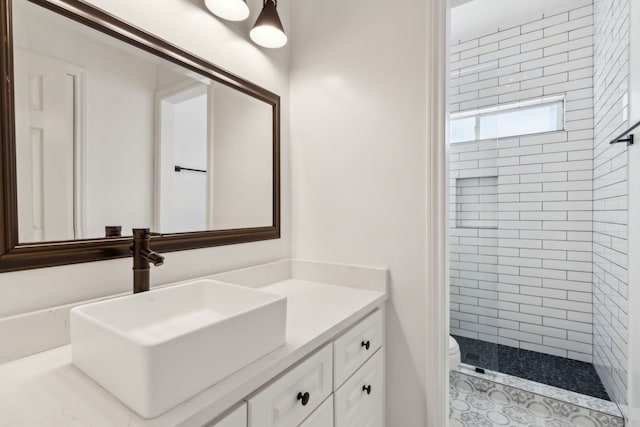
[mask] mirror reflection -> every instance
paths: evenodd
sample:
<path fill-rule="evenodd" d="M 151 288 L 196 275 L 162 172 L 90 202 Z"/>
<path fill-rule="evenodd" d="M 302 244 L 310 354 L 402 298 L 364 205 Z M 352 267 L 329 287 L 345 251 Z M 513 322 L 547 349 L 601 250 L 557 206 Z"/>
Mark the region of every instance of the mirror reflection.
<path fill-rule="evenodd" d="M 167 233 L 269 226 L 273 224 L 273 112 L 270 104 L 129 45 L 24 0 L 13 2 L 14 47 L 14 77 L 19 239 L 21 243 L 105 237 L 105 226 L 122 226 L 122 235 L 129 235 L 134 227 L 151 227 L 154 232 Z"/>

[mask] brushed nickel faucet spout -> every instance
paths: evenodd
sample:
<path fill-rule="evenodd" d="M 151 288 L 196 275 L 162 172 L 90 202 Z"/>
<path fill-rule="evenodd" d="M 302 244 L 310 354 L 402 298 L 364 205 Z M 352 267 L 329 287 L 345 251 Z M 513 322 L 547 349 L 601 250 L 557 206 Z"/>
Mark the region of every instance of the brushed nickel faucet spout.
<path fill-rule="evenodd" d="M 163 256 L 151 250 L 149 246 L 151 233 L 149 228 L 141 228 L 137 229 L 133 229 L 133 244 L 131 248 L 133 255 L 133 292 L 136 293 L 148 291 L 150 288 L 150 262 L 155 266 L 159 266 L 163 264 L 164 260 Z"/>

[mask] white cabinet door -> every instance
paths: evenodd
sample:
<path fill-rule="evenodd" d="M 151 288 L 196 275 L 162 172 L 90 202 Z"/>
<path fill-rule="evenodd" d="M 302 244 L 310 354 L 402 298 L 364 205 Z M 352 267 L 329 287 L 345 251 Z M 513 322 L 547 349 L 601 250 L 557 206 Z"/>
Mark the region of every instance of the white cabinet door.
<path fill-rule="evenodd" d="M 340 387 L 346 379 L 350 377 L 362 364 L 382 346 L 383 336 L 383 320 L 382 310 L 377 310 L 371 314 L 353 327 L 343 335 L 334 341 L 334 390 Z"/>
<path fill-rule="evenodd" d="M 364 365 L 335 392 L 335 427 L 384 427 L 384 369 L 383 350 L 378 350 Z"/>
<path fill-rule="evenodd" d="M 333 396 L 331 396 L 326 399 L 324 403 L 309 416 L 299 427 L 333 427 L 334 413 Z"/>
<path fill-rule="evenodd" d="M 244 403 L 221 419 L 213 422 L 206 425 L 206 427 L 247 427 L 247 405 L 248 404 Z"/>
<path fill-rule="evenodd" d="M 293 368 L 264 389 L 248 400 L 249 427 L 292 427 L 297 426 L 308 416 L 332 393 L 332 373 L 333 349 L 332 344 L 329 344 Z"/>

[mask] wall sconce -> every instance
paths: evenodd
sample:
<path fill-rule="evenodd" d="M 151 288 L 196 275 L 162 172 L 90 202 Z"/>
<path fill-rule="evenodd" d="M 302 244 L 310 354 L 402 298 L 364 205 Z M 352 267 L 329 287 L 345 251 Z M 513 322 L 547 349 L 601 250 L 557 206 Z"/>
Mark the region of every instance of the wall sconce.
<path fill-rule="evenodd" d="M 277 11 L 277 0 L 263 0 L 263 8 L 250 32 L 250 38 L 257 44 L 266 48 L 279 48 L 284 46 L 287 42 L 287 37 Z M 206 7 L 215 15 L 226 20 L 233 21 L 243 21 L 248 17 L 250 12 L 246 0 L 205 0 Z"/>
<path fill-rule="evenodd" d="M 206 7 L 215 15 L 226 20 L 233 21 L 244 21 L 249 15 L 249 8 L 247 5 L 246 0 L 205 0 Z"/>
<path fill-rule="evenodd" d="M 253 28 L 250 33 L 250 38 L 257 44 L 266 48 L 279 48 L 283 46 L 287 43 L 287 37 L 285 33 L 277 11 L 277 1 L 273 0 L 263 0 L 263 8 L 255 23 Z"/>

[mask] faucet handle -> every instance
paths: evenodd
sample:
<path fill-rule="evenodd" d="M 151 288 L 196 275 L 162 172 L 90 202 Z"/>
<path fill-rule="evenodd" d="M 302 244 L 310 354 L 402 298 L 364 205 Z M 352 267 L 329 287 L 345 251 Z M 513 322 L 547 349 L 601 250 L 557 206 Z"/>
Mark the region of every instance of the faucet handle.
<path fill-rule="evenodd" d="M 150 237 L 151 233 L 149 228 L 133 228 L 132 230 L 134 239 L 146 239 Z"/>
<path fill-rule="evenodd" d="M 122 237 L 122 226 L 105 226 L 105 237 L 109 238 L 114 237 Z"/>

